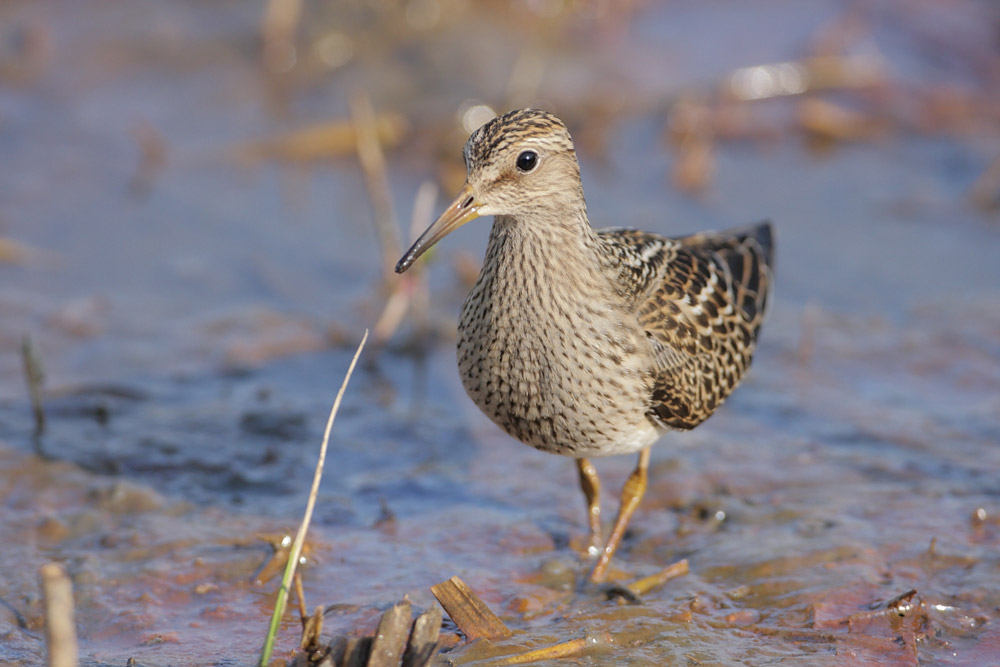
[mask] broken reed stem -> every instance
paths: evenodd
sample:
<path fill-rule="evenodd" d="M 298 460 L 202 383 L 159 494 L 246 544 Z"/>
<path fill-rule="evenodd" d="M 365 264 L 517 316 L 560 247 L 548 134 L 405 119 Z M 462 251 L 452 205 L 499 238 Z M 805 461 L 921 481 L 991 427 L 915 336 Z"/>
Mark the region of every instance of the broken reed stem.
<path fill-rule="evenodd" d="M 400 237 L 390 190 L 385 159 L 378 136 L 375 114 L 370 97 L 364 92 L 358 92 L 351 96 L 351 116 L 355 127 L 357 152 L 364 176 L 367 189 L 373 207 L 374 221 L 382 255 L 383 279 L 393 276 L 395 263 L 402 252 Z"/>
<path fill-rule="evenodd" d="M 347 386 L 368 337 L 367 329 L 353 357 L 329 414 L 324 434 L 305 513 L 293 543 L 277 598 L 273 614 L 258 666 L 267 667 L 270 661 L 279 624 L 287 605 L 289 589 L 302 549 L 315 504 L 322 475 L 331 429 Z"/>
<path fill-rule="evenodd" d="M 409 309 L 413 311 L 414 326 L 421 340 L 428 328 L 429 294 L 423 274 L 419 266 L 391 282 L 391 290 L 381 314 L 373 329 L 374 339 L 377 344 L 384 343 L 394 334 Z M 410 230 L 410 239 L 416 239 L 420 232 L 429 226 L 433 220 L 434 207 L 438 192 L 437 186 L 430 180 L 423 182 L 419 188 L 414 201 Z"/>
<path fill-rule="evenodd" d="M 412 609 L 410 602 L 404 600 L 391 608 L 383 614 L 373 638 L 368 660 L 367 667 L 398 667 L 410 636 Z"/>
<path fill-rule="evenodd" d="M 73 592 L 70 579 L 61 566 L 55 563 L 47 563 L 40 568 L 45 609 L 45 625 L 49 667 L 76 667 L 78 656 L 77 642 L 75 630 Z"/>
<path fill-rule="evenodd" d="M 418 617 L 414 623 L 409 640 L 403 655 L 402 667 L 425 667 L 436 651 L 438 646 L 438 640 L 442 622 L 442 612 L 439 606 L 434 605 Z"/>
<path fill-rule="evenodd" d="M 262 63 L 268 72 L 280 71 L 285 69 L 285 61 L 288 52 L 294 49 L 295 34 L 300 23 L 302 12 L 302 0 L 268 0 L 261 24 L 262 54 Z"/>
<path fill-rule="evenodd" d="M 452 620 L 470 641 L 479 638 L 483 638 L 493 641 L 512 637 L 512 632 L 480 598 L 457 576 L 453 576 L 448 580 L 431 587 L 431 591 Z"/>
<path fill-rule="evenodd" d="M 655 574 L 637 580 L 625 586 L 635 596 L 639 597 L 675 578 L 688 574 L 690 570 L 688 560 L 683 559 L 674 563 Z"/>
<path fill-rule="evenodd" d="M 294 582 L 300 615 L 300 616 L 303 625 L 304 627 L 309 617 L 304 596 L 304 590 L 302 582 L 301 573 L 296 570 L 294 578 Z"/>
<path fill-rule="evenodd" d="M 35 435 L 38 436 L 44 433 L 46 421 L 42 396 L 42 388 L 44 381 L 44 371 L 39 350 L 30 336 L 25 335 L 22 341 L 22 361 L 35 423 Z"/>
<path fill-rule="evenodd" d="M 610 633 L 602 632 L 596 636 L 579 638 L 542 648 L 475 663 L 480 667 L 503 667 L 527 664 L 534 662 L 569 658 L 583 655 L 593 648 L 604 645 L 611 645 L 614 641 Z"/>
<path fill-rule="evenodd" d="M 430 226 L 434 219 L 434 208 L 439 194 L 437 185 L 433 181 L 425 180 L 419 187 L 414 200 L 409 235 L 411 241 L 416 239 L 423 230 Z M 426 279 L 422 272 L 418 271 L 413 282 L 410 306 L 416 330 L 422 335 L 429 329 L 429 292 Z"/>

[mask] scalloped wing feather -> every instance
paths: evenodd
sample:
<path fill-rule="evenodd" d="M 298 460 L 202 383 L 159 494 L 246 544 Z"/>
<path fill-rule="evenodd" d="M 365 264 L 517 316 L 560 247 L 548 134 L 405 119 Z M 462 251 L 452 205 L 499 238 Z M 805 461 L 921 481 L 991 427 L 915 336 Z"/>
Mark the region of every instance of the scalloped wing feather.
<path fill-rule="evenodd" d="M 769 222 L 718 233 L 705 233 L 671 239 L 635 230 L 602 230 L 602 239 L 614 247 L 619 263 L 619 283 L 653 349 L 655 367 L 651 369 L 649 418 L 664 428 L 691 429 L 713 413 L 738 384 L 752 361 L 761 324 L 767 310 L 773 258 L 773 232 Z"/>

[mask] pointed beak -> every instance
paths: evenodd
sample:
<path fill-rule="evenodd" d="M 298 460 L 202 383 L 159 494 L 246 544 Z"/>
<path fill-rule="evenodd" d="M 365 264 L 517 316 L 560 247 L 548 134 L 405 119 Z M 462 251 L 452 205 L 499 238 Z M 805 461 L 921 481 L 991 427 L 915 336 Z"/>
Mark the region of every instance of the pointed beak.
<path fill-rule="evenodd" d="M 475 197 L 470 186 L 466 184 L 460 193 L 435 222 L 430 225 L 398 262 L 395 268 L 396 273 L 403 273 L 425 252 L 442 238 L 466 223 L 480 216 L 479 211 L 482 205 Z"/>

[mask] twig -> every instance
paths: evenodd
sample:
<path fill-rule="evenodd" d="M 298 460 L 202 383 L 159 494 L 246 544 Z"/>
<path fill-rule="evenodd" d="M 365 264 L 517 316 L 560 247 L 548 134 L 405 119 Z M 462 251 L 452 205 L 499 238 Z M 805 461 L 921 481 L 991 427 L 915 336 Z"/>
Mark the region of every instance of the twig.
<path fill-rule="evenodd" d="M 55 563 L 47 563 L 40 568 L 45 607 L 46 635 L 48 650 L 48 667 L 76 667 L 78 655 L 74 616 L 74 605 L 71 581 L 61 566 Z"/>
<path fill-rule="evenodd" d="M 328 445 L 330 433 L 344 393 L 368 337 L 367 329 L 353 357 L 330 412 L 323 437 L 318 461 L 314 473 L 314 477 L 303 520 L 295 537 L 278 594 L 273 614 L 258 666 L 267 667 L 270 661 L 279 624 L 286 608 L 290 585 L 300 556 L 317 497 Z"/>

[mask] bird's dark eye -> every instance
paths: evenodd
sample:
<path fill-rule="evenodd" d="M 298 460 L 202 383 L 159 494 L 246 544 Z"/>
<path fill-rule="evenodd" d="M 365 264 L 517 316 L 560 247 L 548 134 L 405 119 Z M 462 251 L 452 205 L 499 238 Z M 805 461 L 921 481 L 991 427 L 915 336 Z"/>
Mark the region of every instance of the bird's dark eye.
<path fill-rule="evenodd" d="M 527 150 L 520 153 L 517 158 L 516 165 L 521 172 L 530 172 L 537 166 L 538 160 L 538 155 L 535 151 Z"/>

